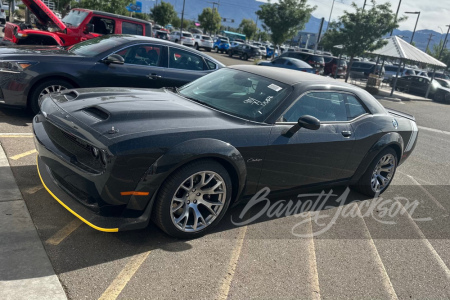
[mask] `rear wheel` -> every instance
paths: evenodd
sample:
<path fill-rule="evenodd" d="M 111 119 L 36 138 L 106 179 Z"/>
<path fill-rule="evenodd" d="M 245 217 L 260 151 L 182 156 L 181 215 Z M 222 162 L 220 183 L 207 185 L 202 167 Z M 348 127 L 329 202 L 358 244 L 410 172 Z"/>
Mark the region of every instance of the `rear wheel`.
<path fill-rule="evenodd" d="M 219 53 L 219 50 L 217 46 L 214 48 L 217 53 Z"/>
<path fill-rule="evenodd" d="M 204 234 L 220 222 L 228 207 L 230 202 L 232 191 L 231 179 L 225 168 L 220 164 L 213 160 L 201 160 L 186 165 L 170 176 L 162 186 L 158 196 L 158 202 L 155 204 L 153 220 L 163 231 L 172 236 L 180 238 L 194 238 Z"/>
<path fill-rule="evenodd" d="M 378 154 L 372 162 L 366 171 L 357 184 L 354 188 L 360 192 L 368 196 L 373 197 L 377 194 L 380 194 L 384 192 L 390 184 L 395 174 L 396 169 L 398 161 L 397 160 L 397 154 L 394 149 L 389 147 L 385 149 Z"/>
<path fill-rule="evenodd" d="M 30 92 L 28 107 L 34 114 L 38 114 L 40 110 L 40 103 L 43 97 L 51 93 L 55 92 L 59 92 L 67 89 L 71 89 L 75 86 L 65 80 L 55 79 L 46 81 L 45 81 L 34 87 L 31 93 Z"/>
<path fill-rule="evenodd" d="M 194 47 L 195 47 L 196 50 L 199 50 L 199 47 L 197 43 L 196 43 Z"/>
<path fill-rule="evenodd" d="M 245 53 L 244 52 L 243 59 L 244 60 L 248 60 L 248 55 Z"/>
<path fill-rule="evenodd" d="M 232 51 L 230 49 L 228 52 L 229 57 L 232 57 Z"/>

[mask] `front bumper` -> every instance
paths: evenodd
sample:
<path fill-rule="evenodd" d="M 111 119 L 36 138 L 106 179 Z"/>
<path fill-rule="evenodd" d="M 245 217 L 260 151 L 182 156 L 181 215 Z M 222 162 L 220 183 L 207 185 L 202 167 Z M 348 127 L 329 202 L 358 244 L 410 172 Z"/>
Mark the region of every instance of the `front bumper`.
<path fill-rule="evenodd" d="M 35 136 L 35 145 L 38 152 L 37 165 L 39 175 L 43 185 L 54 199 L 70 212 L 82 221 L 91 227 L 97 230 L 107 232 L 113 232 L 144 228 L 149 223 L 153 198 L 138 214 L 130 214 L 131 210 L 126 208 L 128 200 L 112 197 L 117 193 L 113 191 L 114 187 L 118 185 L 116 182 L 108 182 L 113 178 L 107 174 L 92 174 L 81 170 L 73 165 L 65 158 L 63 158 L 65 154 L 58 149 L 52 142 L 43 127 L 42 123 L 36 123 L 36 116 L 33 124 L 33 128 Z"/>

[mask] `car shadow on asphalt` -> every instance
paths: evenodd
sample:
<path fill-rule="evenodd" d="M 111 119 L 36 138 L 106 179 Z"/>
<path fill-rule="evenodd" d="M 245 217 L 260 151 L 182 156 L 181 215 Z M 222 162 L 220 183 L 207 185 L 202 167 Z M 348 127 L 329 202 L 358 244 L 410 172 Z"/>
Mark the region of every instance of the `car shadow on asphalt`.
<path fill-rule="evenodd" d="M 16 108 L 4 107 L 0 107 L 0 118 L 1 122 L 15 126 L 29 126 L 33 119 L 34 115 L 29 111 L 25 109 Z"/>

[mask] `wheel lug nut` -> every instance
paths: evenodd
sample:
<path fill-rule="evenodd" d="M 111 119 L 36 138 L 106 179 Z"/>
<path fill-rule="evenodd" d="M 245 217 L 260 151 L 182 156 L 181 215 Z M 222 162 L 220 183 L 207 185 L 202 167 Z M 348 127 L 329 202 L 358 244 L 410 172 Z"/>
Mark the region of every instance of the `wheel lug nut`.
<path fill-rule="evenodd" d="M 197 202 L 198 201 L 194 200 L 193 203 L 196 204 Z"/>
<path fill-rule="evenodd" d="M 197 196 L 200 196 L 202 194 L 198 193 L 197 192 Z"/>
<path fill-rule="evenodd" d="M 190 201 L 188 199 L 187 204 L 190 204 Z"/>

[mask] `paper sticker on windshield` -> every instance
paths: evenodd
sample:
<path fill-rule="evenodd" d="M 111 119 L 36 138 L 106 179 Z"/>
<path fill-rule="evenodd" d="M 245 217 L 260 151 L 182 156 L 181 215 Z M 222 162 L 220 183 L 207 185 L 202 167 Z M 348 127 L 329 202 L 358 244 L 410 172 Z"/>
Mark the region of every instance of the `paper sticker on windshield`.
<path fill-rule="evenodd" d="M 277 92 L 281 90 L 282 88 L 274 84 L 271 84 L 267 87 Z"/>

